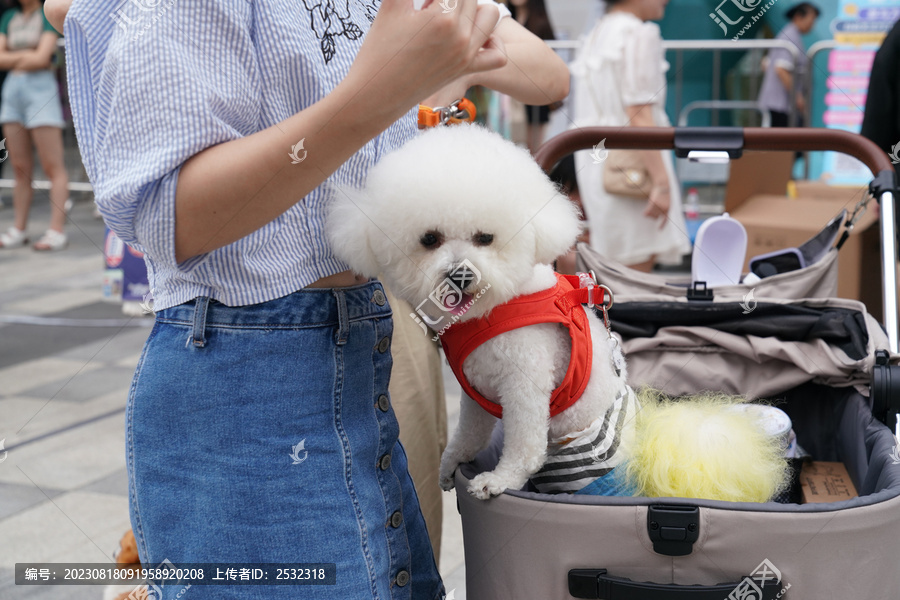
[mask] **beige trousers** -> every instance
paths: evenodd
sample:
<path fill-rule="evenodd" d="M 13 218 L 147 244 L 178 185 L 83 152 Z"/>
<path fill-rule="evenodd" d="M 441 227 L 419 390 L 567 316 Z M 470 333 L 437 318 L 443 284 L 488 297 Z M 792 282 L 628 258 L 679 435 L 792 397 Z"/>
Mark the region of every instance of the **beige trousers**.
<path fill-rule="evenodd" d="M 393 364 L 389 388 L 392 405 L 400 426 L 400 440 L 407 454 L 409 471 L 414 483 L 437 563 L 439 565 L 442 527 L 442 492 L 438 484 L 440 459 L 447 442 L 446 408 L 442 374 L 441 357 L 437 343 L 431 341 L 432 333 L 425 333 L 409 315 L 414 312 L 409 304 L 397 298 L 386 289 L 389 302 L 393 310 L 394 327 L 392 345 Z"/>

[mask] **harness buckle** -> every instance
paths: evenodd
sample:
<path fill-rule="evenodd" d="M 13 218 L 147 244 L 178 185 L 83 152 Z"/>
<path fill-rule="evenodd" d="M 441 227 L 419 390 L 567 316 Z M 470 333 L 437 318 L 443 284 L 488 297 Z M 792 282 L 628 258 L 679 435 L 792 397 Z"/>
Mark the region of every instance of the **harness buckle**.
<path fill-rule="evenodd" d="M 592 308 L 595 306 L 594 301 L 594 288 L 597 287 L 594 272 L 590 271 L 591 272 L 578 272 L 577 275 L 579 279 L 579 288 L 587 288 L 588 293 L 587 307 Z M 603 298 L 601 294 L 601 302 Z"/>

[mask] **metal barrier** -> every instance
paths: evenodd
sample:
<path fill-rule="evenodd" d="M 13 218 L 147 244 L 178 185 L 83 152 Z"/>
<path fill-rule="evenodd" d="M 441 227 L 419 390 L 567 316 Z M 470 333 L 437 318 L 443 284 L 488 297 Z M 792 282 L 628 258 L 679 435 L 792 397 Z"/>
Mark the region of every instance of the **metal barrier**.
<path fill-rule="evenodd" d="M 771 127 L 771 115 L 770 110 L 762 106 L 757 101 L 729 100 L 712 100 L 710 101 L 695 101 L 691 102 L 683 108 L 679 114 L 677 122 L 679 127 L 683 127 L 687 126 L 690 113 L 696 110 L 704 109 L 708 109 L 714 112 L 720 110 L 751 110 L 759 112 L 761 117 L 761 127 Z"/>
<path fill-rule="evenodd" d="M 663 50 L 676 52 L 674 75 L 675 113 L 680 114 L 682 107 L 682 96 L 684 65 L 683 52 L 688 51 L 713 51 L 712 80 L 712 101 L 718 101 L 721 84 L 721 51 L 771 50 L 778 48 L 788 50 L 795 65 L 801 55 L 801 50 L 791 42 L 784 40 L 770 39 L 768 40 L 662 40 Z M 580 49 L 581 41 L 547 41 L 548 46 L 556 50 Z M 791 103 L 788 118 L 789 125 L 795 126 L 797 117 L 795 106 Z M 790 97 L 795 97 L 799 82 L 794 79 Z M 713 118 L 713 125 L 717 124 L 717 120 Z"/>
<path fill-rule="evenodd" d="M 719 100 L 719 91 L 721 87 L 721 54 L 723 50 L 729 51 L 744 50 L 769 50 L 780 48 L 788 50 L 795 65 L 801 55 L 801 50 L 791 43 L 785 40 L 770 39 L 772 40 L 663 40 L 662 45 L 664 49 L 676 52 L 675 82 L 676 114 L 681 111 L 681 89 L 683 85 L 683 51 L 688 50 L 707 50 L 713 52 L 712 79 L 712 100 Z M 788 116 L 788 122 L 790 126 L 795 126 L 797 117 L 795 107 L 791 104 Z M 792 83 L 791 97 L 795 97 L 798 83 L 795 79 Z M 712 124 L 716 125 L 718 121 L 714 119 Z"/>

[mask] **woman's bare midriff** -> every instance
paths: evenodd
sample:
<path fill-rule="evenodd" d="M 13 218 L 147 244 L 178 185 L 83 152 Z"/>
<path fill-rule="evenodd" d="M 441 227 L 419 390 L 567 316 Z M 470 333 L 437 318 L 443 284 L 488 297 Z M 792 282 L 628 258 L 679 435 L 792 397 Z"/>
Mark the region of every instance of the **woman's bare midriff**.
<path fill-rule="evenodd" d="M 356 275 L 349 270 L 343 272 L 324 277 L 308 285 L 309 288 L 330 288 L 349 287 L 366 283 L 369 279 Z"/>

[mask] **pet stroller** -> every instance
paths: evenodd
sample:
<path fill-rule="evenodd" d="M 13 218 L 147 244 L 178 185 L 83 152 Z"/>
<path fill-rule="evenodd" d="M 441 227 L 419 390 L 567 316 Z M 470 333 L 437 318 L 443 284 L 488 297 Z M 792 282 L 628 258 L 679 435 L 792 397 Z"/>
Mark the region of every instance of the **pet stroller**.
<path fill-rule="evenodd" d="M 678 498 L 613 497 L 508 491 L 488 501 L 477 500 L 465 491 L 472 477 L 497 465 L 503 435 L 499 426 L 489 447 L 457 471 L 455 481 L 464 534 L 467 592 L 469 600 L 559 600 L 579 597 L 612 600 L 747 600 L 900 599 L 900 456 L 890 427 L 900 407 L 900 367 L 892 366 L 898 356 L 894 221 L 894 172 L 886 156 L 872 143 L 852 134 L 824 130 L 711 128 L 685 129 L 593 128 L 567 132 L 548 141 L 536 155 L 547 171 L 562 157 L 606 139 L 607 148 L 674 149 L 679 157 L 694 151 L 727 152 L 732 159 L 749 150 L 839 150 L 858 157 L 877 175 L 869 190 L 881 203 L 886 333 L 860 302 L 836 298 L 836 249 L 812 266 L 762 279 L 753 286 L 733 285 L 706 290 L 662 276 L 638 273 L 604 260 L 582 244 L 579 248 L 580 271 L 594 269 L 598 283 L 609 286 L 616 298 L 609 312 L 613 330 L 623 338 L 631 385 L 648 384 L 673 396 L 711 390 L 770 400 L 791 416 L 798 442 L 815 460 L 843 462 L 859 497 L 827 504 L 740 503 Z M 757 305 L 748 315 L 742 302 L 753 288 Z"/>

